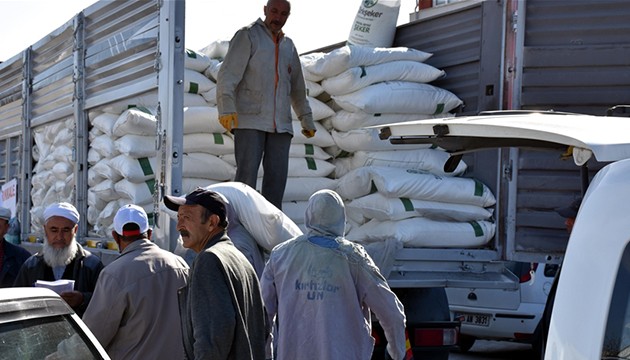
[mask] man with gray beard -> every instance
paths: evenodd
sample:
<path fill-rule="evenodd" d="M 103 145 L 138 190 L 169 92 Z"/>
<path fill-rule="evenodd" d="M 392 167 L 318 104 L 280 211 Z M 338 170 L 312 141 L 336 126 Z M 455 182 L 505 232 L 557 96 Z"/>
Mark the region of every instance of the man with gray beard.
<path fill-rule="evenodd" d="M 78 229 L 79 214 L 76 208 L 70 203 L 61 202 L 50 205 L 44 212 L 44 225 L 45 239 L 42 251 L 32 256 L 23 264 L 13 286 L 32 287 L 37 280 L 53 281 L 61 279 L 74 280 L 74 290 L 60 293 L 61 297 L 75 310 L 78 315 L 82 316 L 90 301 L 99 275 L 104 266 L 98 257 L 83 249 L 76 241 L 76 233 Z"/>

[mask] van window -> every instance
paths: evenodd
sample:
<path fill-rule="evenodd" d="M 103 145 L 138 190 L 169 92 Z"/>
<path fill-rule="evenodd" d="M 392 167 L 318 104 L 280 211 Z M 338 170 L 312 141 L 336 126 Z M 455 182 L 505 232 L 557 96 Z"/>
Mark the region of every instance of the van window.
<path fill-rule="evenodd" d="M 612 296 L 602 351 L 602 358 L 630 359 L 630 261 L 630 247 L 627 245 L 622 256 Z"/>

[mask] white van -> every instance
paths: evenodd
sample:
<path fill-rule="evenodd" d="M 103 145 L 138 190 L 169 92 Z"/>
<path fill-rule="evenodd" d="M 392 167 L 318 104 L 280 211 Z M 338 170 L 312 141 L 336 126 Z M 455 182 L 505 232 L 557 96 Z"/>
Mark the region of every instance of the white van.
<path fill-rule="evenodd" d="M 547 339 L 545 359 L 630 359 L 630 246 L 630 132 L 630 119 L 619 117 L 605 117 L 571 114 L 524 112 L 509 112 L 503 115 L 499 112 L 488 116 L 461 117 L 392 124 L 381 128 L 381 138 L 387 138 L 393 143 L 429 143 L 440 146 L 450 152 L 455 164 L 465 152 L 501 147 L 546 149 L 556 151 L 558 155 L 571 157 L 576 165 L 582 166 L 592 159 L 604 164 L 587 187 L 564 256 Z"/>

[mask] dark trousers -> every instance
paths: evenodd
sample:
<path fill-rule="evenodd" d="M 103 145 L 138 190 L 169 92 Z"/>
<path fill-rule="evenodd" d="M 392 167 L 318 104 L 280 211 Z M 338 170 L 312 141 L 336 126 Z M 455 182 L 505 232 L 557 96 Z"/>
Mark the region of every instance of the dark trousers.
<path fill-rule="evenodd" d="M 260 192 L 266 199 L 278 208 L 282 210 L 282 201 L 287 181 L 289 152 L 292 136 L 288 133 L 273 133 L 249 129 L 234 129 L 235 155 L 237 167 L 235 181 L 242 182 L 256 189 L 259 168 L 262 159 L 263 173 L 263 178 Z"/>

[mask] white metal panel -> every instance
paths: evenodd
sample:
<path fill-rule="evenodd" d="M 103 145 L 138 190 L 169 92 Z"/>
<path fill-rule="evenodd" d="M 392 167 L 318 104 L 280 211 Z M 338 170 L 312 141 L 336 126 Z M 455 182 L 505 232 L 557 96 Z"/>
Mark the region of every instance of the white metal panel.
<path fill-rule="evenodd" d="M 606 166 L 596 176 L 583 200 L 570 238 L 561 273 L 552 316 L 545 359 L 562 359 L 573 360 L 601 358 L 602 348 L 611 298 L 620 261 L 626 247 L 630 241 L 630 224 L 628 217 L 630 206 L 630 160 L 624 160 Z"/>
<path fill-rule="evenodd" d="M 448 137 L 471 137 L 511 139 L 529 139 L 549 142 L 591 150 L 598 161 L 614 161 L 630 157 L 630 122 L 627 118 L 613 117 L 599 117 L 584 115 L 565 115 L 535 113 L 518 115 L 514 114 L 502 116 L 500 115 L 469 117 L 460 117 L 444 119 L 424 120 L 387 125 L 391 131 L 392 137 L 419 136 L 434 136 L 434 125 L 448 125 Z"/>

